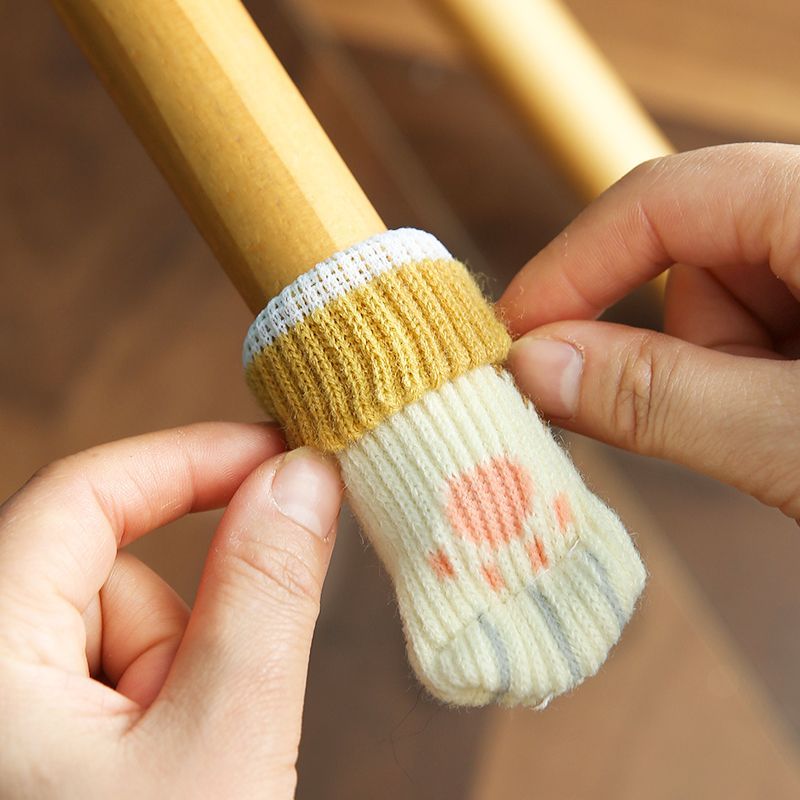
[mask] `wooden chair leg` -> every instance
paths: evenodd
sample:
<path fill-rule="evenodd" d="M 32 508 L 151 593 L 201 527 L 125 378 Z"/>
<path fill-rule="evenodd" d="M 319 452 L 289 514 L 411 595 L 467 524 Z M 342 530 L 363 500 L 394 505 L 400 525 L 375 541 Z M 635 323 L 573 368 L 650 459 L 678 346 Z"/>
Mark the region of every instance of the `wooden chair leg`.
<path fill-rule="evenodd" d="M 293 279 L 333 253 L 386 229 L 382 222 L 240 2 L 197 0 L 52 0 L 57 9 L 128 120 L 173 187 L 249 307 L 256 312 Z"/>

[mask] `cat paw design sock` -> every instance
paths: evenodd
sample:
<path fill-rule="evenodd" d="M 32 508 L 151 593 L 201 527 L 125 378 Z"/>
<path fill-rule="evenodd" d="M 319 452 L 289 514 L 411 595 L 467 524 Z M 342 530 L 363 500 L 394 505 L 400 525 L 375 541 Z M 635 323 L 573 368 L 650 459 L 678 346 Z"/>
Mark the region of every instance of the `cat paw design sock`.
<path fill-rule="evenodd" d="M 268 412 L 283 424 L 290 445 L 306 444 L 338 456 L 351 505 L 394 582 L 411 660 L 420 679 L 434 696 L 454 704 L 541 705 L 598 670 L 631 614 L 645 581 L 645 569 L 618 517 L 586 488 L 576 470 L 502 366 L 511 341 L 469 273 L 433 236 L 415 229 L 384 232 L 330 258 L 295 280 L 267 305 L 250 328 L 243 351 L 247 381 Z"/>

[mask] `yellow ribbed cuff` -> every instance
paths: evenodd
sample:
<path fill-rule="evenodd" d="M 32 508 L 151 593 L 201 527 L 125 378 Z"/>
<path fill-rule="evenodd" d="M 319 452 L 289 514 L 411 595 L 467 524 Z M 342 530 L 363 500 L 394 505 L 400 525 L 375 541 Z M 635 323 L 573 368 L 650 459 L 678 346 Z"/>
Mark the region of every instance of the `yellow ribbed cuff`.
<path fill-rule="evenodd" d="M 310 313 L 300 314 L 253 345 L 246 366 L 246 379 L 266 410 L 284 425 L 290 445 L 306 444 L 328 452 L 338 452 L 401 408 L 477 366 L 504 362 L 511 340 L 464 265 L 450 257 L 414 259 L 381 271 L 361 285 L 331 295 L 327 302 L 319 302 L 320 292 L 306 279 L 291 295 L 296 302 L 297 291 L 310 292 L 315 303 Z"/>

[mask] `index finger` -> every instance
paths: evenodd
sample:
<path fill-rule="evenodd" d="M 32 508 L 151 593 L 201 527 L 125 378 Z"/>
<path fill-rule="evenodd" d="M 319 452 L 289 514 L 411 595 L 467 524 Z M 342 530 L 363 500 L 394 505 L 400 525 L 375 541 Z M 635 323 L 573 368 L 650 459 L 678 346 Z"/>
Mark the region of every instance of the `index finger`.
<path fill-rule="evenodd" d="M 515 276 L 498 304 L 498 310 L 516 336 L 547 323 L 567 319 L 590 319 L 677 262 L 710 269 L 769 264 L 775 274 L 790 286 L 800 287 L 800 257 L 797 249 L 800 209 L 796 180 L 800 173 L 800 147 L 775 144 L 748 144 L 709 148 L 654 160 L 636 168 L 594 202 Z"/>
<path fill-rule="evenodd" d="M 67 601 L 81 613 L 108 576 L 118 548 L 153 529 L 193 511 L 218 507 L 227 503 L 242 481 L 257 465 L 283 449 L 283 439 L 277 428 L 259 424 L 203 423 L 152 433 L 102 445 L 66 458 L 45 468 L 0 508 L 0 582 L 6 598 L 23 596 L 28 604 Z"/>

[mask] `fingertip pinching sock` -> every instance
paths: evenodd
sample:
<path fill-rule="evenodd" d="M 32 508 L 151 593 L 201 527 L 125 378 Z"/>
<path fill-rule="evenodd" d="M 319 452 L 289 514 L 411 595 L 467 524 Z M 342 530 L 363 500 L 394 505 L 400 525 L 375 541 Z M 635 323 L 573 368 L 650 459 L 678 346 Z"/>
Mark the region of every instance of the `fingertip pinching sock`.
<path fill-rule="evenodd" d="M 290 445 L 307 444 L 338 456 L 352 507 L 394 581 L 412 664 L 420 680 L 439 699 L 461 705 L 539 705 L 575 686 L 600 667 L 630 616 L 645 581 L 645 569 L 618 517 L 586 488 L 574 466 L 502 367 L 511 341 L 469 273 L 433 236 L 413 229 L 384 232 L 328 259 L 294 281 L 268 304 L 252 325 L 243 348 L 247 380 L 266 409 L 284 425 Z"/>

